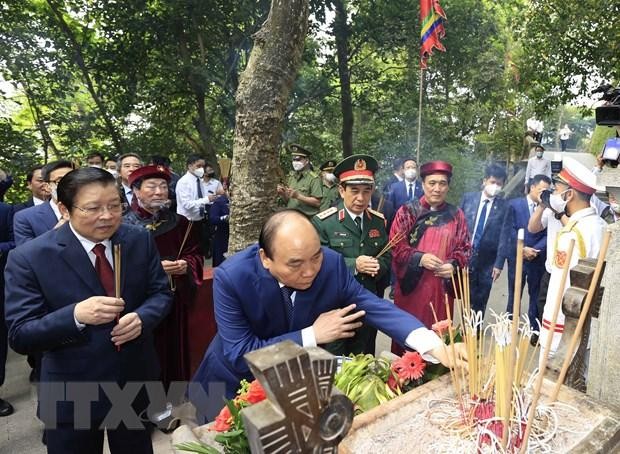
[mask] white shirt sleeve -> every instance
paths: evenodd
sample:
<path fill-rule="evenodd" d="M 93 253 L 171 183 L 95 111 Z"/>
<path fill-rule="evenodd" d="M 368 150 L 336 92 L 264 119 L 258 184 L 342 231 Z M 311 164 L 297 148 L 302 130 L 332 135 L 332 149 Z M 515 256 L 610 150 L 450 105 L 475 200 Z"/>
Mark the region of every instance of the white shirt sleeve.
<path fill-rule="evenodd" d="M 178 205 L 181 205 L 185 210 L 191 211 L 199 208 L 204 205 L 208 202 L 208 198 L 204 197 L 199 199 L 195 198 L 194 192 L 185 181 L 181 185 L 177 184 L 176 188 L 175 188 L 177 200 Z"/>
<path fill-rule="evenodd" d="M 406 345 L 416 350 L 421 355 L 424 360 L 436 364 L 440 362 L 437 359 L 427 352 L 441 346 L 443 342 L 439 336 L 435 332 L 424 327 L 421 327 L 411 332 L 407 337 L 405 341 Z"/>
<path fill-rule="evenodd" d="M 305 347 L 316 347 L 317 345 L 313 327 L 311 326 L 306 328 L 302 329 L 301 333 L 302 339 L 302 346 Z"/>

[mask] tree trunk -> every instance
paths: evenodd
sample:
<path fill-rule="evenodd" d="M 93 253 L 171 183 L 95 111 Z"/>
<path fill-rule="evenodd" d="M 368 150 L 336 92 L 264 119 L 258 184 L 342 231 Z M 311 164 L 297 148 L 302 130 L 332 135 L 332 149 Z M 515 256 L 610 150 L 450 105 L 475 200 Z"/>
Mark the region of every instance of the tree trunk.
<path fill-rule="evenodd" d="M 352 139 L 354 119 L 353 114 L 350 81 L 350 71 L 348 63 L 348 39 L 349 33 L 347 23 L 347 14 L 345 0 L 334 0 L 335 12 L 335 16 L 333 28 L 337 53 L 339 77 L 340 81 L 340 94 L 342 118 L 342 129 L 341 134 L 343 154 L 344 158 L 353 154 L 353 146 Z"/>
<path fill-rule="evenodd" d="M 236 96 L 236 122 L 233 146 L 231 220 L 229 251 L 236 252 L 257 241 L 262 223 L 276 208 L 276 189 L 278 181 L 278 151 L 280 146 L 283 122 L 289 96 L 300 65 L 308 24 L 308 0 L 272 0 L 269 16 L 261 28 L 254 36 L 255 43 L 247 66 L 241 76 Z"/>

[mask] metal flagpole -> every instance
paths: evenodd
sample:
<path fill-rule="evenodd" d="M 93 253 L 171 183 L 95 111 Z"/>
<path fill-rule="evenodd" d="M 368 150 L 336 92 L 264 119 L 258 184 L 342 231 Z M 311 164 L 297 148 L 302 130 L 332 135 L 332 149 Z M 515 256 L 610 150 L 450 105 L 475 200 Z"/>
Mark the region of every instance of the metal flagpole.
<path fill-rule="evenodd" d="M 423 88 L 423 73 L 424 69 L 420 67 L 419 95 L 418 118 L 417 144 L 417 153 L 416 157 L 418 167 L 420 164 L 420 158 L 421 136 L 422 110 Z"/>

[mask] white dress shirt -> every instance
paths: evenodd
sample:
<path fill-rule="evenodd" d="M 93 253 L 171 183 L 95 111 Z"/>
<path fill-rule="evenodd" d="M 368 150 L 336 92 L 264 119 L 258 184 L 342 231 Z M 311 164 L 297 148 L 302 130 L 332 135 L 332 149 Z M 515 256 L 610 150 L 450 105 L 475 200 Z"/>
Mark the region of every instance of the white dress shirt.
<path fill-rule="evenodd" d="M 57 203 L 52 199 L 50 199 L 50 206 L 52 209 L 55 215 L 57 220 L 60 220 L 62 216 L 58 207 Z"/>
<path fill-rule="evenodd" d="M 34 206 L 37 206 L 41 204 L 45 203 L 45 200 L 40 199 L 34 196 L 32 197 Z"/>
<path fill-rule="evenodd" d="M 178 180 L 175 188 L 177 203 L 177 213 L 192 221 L 201 221 L 203 218 L 200 213 L 200 209 L 209 202 L 207 195 L 207 190 L 204 181 L 200 179 L 203 197 L 198 199 L 197 182 L 197 177 L 189 171 Z"/>
<path fill-rule="evenodd" d="M 121 185 L 128 203 L 130 206 L 133 199 L 133 190 L 128 186 L 124 183 L 121 182 Z"/>
<path fill-rule="evenodd" d="M 486 200 L 490 201 L 486 205 L 486 214 L 483 227 L 486 226 L 492 207 L 495 198 L 491 198 L 486 195 L 484 191 L 482 191 L 481 194 L 479 205 L 475 221 L 474 228 L 471 232 L 476 232 L 482 211 L 485 206 L 484 201 Z"/>
<path fill-rule="evenodd" d="M 72 225 L 70 221 L 69 223 L 70 227 L 73 233 L 80 242 L 93 266 L 95 267 L 96 256 L 93 250 L 94 246 L 100 243 L 105 246 L 105 255 L 112 269 L 114 269 L 114 264 L 111 239 L 109 239 L 96 243 L 84 237 L 77 232 Z M 81 330 L 87 326 L 79 322 L 75 316 L 75 311 L 74 314 L 74 320 L 77 327 Z"/>

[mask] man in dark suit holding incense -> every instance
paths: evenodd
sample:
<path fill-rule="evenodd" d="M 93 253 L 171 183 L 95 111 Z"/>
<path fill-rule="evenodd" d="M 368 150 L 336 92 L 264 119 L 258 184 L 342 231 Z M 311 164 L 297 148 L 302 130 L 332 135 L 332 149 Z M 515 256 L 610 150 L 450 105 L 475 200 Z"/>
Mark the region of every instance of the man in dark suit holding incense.
<path fill-rule="evenodd" d="M 102 387 L 106 383 L 121 387 L 133 382 L 143 383 L 156 380 L 159 374 L 157 357 L 153 345 L 152 332 L 169 311 L 171 299 L 168 280 L 162 268 L 155 244 L 147 231 L 121 224 L 123 208 L 113 175 L 101 168 L 81 168 L 65 174 L 58 186 L 58 204 L 66 223 L 18 247 L 9 253 L 6 269 L 6 318 L 11 346 L 18 354 L 42 353 L 38 416 L 45 422 L 48 454 L 102 453 L 105 427 L 111 453 L 152 454 L 150 432 L 142 426 L 128 427 L 122 422 L 114 424 L 104 422 L 113 405 Z M 136 390 L 127 403 L 137 415 L 149 405 L 146 393 Z"/>

